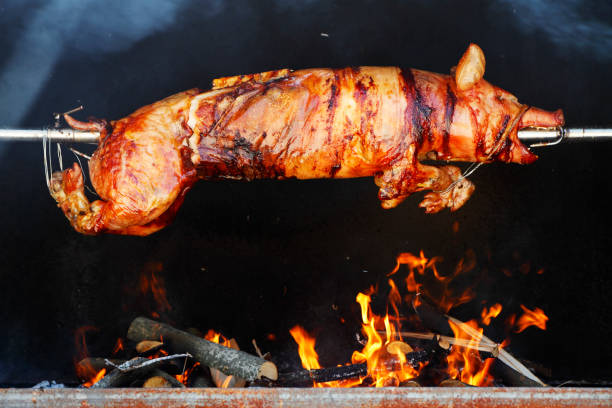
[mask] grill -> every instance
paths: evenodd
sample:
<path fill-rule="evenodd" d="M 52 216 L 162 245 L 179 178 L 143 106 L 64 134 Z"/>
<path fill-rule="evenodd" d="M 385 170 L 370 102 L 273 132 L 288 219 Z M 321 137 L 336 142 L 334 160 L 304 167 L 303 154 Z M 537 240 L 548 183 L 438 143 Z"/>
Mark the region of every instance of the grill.
<path fill-rule="evenodd" d="M 431 407 L 493 407 L 497 408 L 517 406 L 528 407 L 587 407 L 609 406 L 612 393 L 607 389 L 536 389 L 526 388 L 518 390 L 500 389 L 444 389 L 436 388 L 415 390 L 387 389 L 329 389 L 309 390 L 281 389 L 213 390 L 189 390 L 175 391 L 159 390 L 145 391 L 130 389 L 86 391 L 72 390 L 54 390 L 38 391 L 16 390 L 2 391 L 3 402 L 7 408 L 21 408 L 38 406 L 57 407 L 175 407 L 207 406 L 230 407 L 254 406 L 261 407 L 281 407 L 285 406 L 298 407 L 400 407 L 405 408 L 426 406 Z"/>
<path fill-rule="evenodd" d="M 470 177 L 478 191 L 459 212 L 425 216 L 417 206 L 422 196 L 412 197 L 395 210 L 381 210 L 372 179 L 296 181 L 200 182 L 193 188 L 173 224 L 150 237 L 84 236 L 74 233 L 47 193 L 40 144 L 0 141 L 0 266 L 0 327 L 5 334 L 0 341 L 0 405 L 5 406 L 386 406 L 609 406 L 612 322 L 609 202 L 610 110 L 607 101 L 612 90 L 609 78 L 611 8 L 585 0 L 563 8 L 525 0 L 515 4 L 467 2 L 455 6 L 387 1 L 346 5 L 315 1 L 297 4 L 274 0 L 264 7 L 241 0 L 206 4 L 186 0 L 143 7 L 82 1 L 78 9 L 68 0 L 55 0 L 39 6 L 10 1 L 0 9 L 0 24 L 6 31 L 0 63 L 0 128 L 30 130 L 0 131 L 10 139 L 32 140 L 47 136 L 95 138 L 95 134 L 40 130 L 53 125 L 54 113 L 85 105 L 75 116 L 119 119 L 141 106 L 190 87 L 209 88 L 212 78 L 288 67 L 297 69 L 317 66 L 394 65 L 447 73 L 470 41 L 479 43 L 488 57 L 485 79 L 514 93 L 520 101 L 547 109 L 563 108 L 569 130 L 523 132 L 523 140 L 557 145 L 533 149 L 541 158 L 529 166 L 494 164 L 482 166 Z M 347 363 L 359 345 L 360 310 L 354 296 L 379 283 L 380 296 L 372 298 L 372 312 L 385 315 L 387 278 L 400 253 L 422 251 L 430 258 L 441 257 L 439 272 L 450 275 L 462 259 L 473 259 L 475 266 L 460 284 L 479 283 L 475 298 L 448 313 L 464 321 L 480 316 L 482 306 L 502 301 L 507 319 L 511 310 L 542 308 L 549 318 L 546 332 L 533 328 L 513 336 L 510 350 L 520 357 L 549 369 L 546 388 L 409 388 L 303 389 L 250 387 L 242 389 L 82 389 L 74 369 L 84 339 L 89 356 L 110 357 L 114 345 L 137 316 L 153 317 L 182 329 L 216 330 L 239 340 L 242 349 L 252 354 L 251 338 L 272 355 L 281 373 L 303 368 L 289 330 L 298 324 L 317 337 L 316 348 L 323 368 Z M 500 342 L 506 336 L 502 323 L 485 329 L 486 335 Z M 56 380 L 68 389 L 30 389 L 41 380 Z M 164 287 L 167 304 L 158 302 L 151 287 Z M 89 156 L 94 146 L 74 143 L 75 148 Z M 64 167 L 77 159 L 64 149 Z M 547 25 L 534 17 L 546 15 Z M 583 32 L 571 31 L 578 22 Z"/>

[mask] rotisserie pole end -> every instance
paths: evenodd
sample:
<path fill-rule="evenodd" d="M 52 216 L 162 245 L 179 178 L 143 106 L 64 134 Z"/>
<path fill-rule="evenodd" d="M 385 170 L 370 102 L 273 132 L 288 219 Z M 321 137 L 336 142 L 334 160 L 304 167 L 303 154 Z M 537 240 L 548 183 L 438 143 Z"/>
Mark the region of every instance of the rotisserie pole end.
<path fill-rule="evenodd" d="M 5 141 L 42 141 L 46 139 L 51 142 L 74 143 L 92 143 L 96 144 L 99 142 L 100 134 L 99 132 L 91 131 L 84 131 L 67 128 L 27 129 L 4 129 L 0 128 L 0 142 Z"/>
<path fill-rule="evenodd" d="M 547 129 L 529 128 L 518 130 L 518 137 L 521 142 L 531 147 L 540 147 L 556 145 L 562 142 L 587 142 L 612 141 L 612 128 L 576 128 L 561 127 L 554 129 Z"/>
<path fill-rule="evenodd" d="M 555 129 L 545 129 L 529 128 L 518 130 L 518 136 L 519 140 L 531 147 L 538 147 L 549 146 L 565 142 L 587 142 L 612 141 L 612 128 L 573 128 L 562 127 Z M 51 142 L 72 143 L 90 143 L 97 144 L 101 133 L 93 131 L 84 131 L 67 128 L 58 129 L 54 128 L 42 129 L 0 129 L 0 142 L 5 141 L 41 141 L 45 139 Z"/>

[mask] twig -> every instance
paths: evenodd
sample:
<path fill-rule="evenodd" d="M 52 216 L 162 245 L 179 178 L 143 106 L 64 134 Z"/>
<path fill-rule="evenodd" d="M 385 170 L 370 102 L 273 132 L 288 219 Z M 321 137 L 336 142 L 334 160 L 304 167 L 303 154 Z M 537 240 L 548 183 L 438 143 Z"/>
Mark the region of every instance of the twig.
<path fill-rule="evenodd" d="M 122 372 L 128 372 L 140 369 L 148 366 L 155 365 L 163 361 L 186 357 L 185 358 L 193 357 L 188 353 L 184 353 L 182 354 L 175 354 L 167 356 L 157 358 L 153 359 L 146 359 L 142 362 L 138 361 L 138 365 L 133 363 L 135 360 L 126 361 L 126 362 L 119 365 L 116 365 L 109 360 L 105 359 L 106 364 L 111 366 Z"/>
<path fill-rule="evenodd" d="M 447 345 L 455 345 L 467 348 L 491 353 L 493 356 L 497 356 L 500 345 L 498 344 L 483 344 L 474 340 L 458 339 L 453 337 L 440 335 L 429 332 L 425 333 L 402 331 L 396 333 L 400 336 L 409 338 L 429 340 L 436 340 L 442 348 L 448 348 Z M 385 331 L 378 331 L 379 334 L 385 334 Z"/>

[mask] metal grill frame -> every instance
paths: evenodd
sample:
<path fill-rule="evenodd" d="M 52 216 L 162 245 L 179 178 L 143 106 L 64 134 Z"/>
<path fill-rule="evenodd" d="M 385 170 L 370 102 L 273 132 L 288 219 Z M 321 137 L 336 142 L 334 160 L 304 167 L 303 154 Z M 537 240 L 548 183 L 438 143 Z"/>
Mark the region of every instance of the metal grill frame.
<path fill-rule="evenodd" d="M 0 406 L 6 408 L 55 407 L 70 408 L 103 407 L 164 407 L 168 408 L 205 407 L 294 407 L 313 408 L 322 407 L 362 408 L 383 407 L 389 408 L 404 407 L 451 407 L 456 408 L 477 406 L 482 407 L 612 407 L 612 388 L 478 388 L 474 387 L 448 388 L 392 388 L 357 388 L 349 389 L 333 388 L 315 389 L 271 388 L 216 389 L 212 388 L 188 389 L 108 389 L 98 390 L 76 389 L 6 389 L 0 390 Z"/>

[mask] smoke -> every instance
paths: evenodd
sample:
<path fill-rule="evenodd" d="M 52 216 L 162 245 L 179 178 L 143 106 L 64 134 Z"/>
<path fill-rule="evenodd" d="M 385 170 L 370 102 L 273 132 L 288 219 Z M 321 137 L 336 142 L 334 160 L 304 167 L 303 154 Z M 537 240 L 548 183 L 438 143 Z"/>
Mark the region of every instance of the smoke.
<path fill-rule="evenodd" d="M 612 57 L 612 4 L 604 2 L 591 2 L 583 0 L 499 0 L 490 7 L 497 9 L 500 5 L 504 10 L 504 18 L 510 12 L 514 17 L 518 28 L 528 35 L 538 35 L 545 34 L 556 47 L 560 53 L 573 53 L 579 51 L 586 53 L 602 61 L 609 61 Z"/>
<path fill-rule="evenodd" d="M 0 127 L 18 127 L 51 75 L 56 63 L 67 49 L 75 49 L 81 52 L 95 54 L 121 51 L 157 31 L 162 30 L 173 23 L 185 0 L 173 0 L 160 1 L 138 0 L 129 1 L 115 0 L 98 1 L 94 0 L 50 0 L 42 2 L 36 7 L 30 2 L 19 0 L 3 0 L 1 13 L 5 14 L 4 18 L 20 18 L 25 23 L 23 29 L 14 40 L 15 45 L 11 54 L 6 61 L 0 74 L 0 109 L 2 113 Z M 0 143 L 0 155 L 3 148 Z"/>

